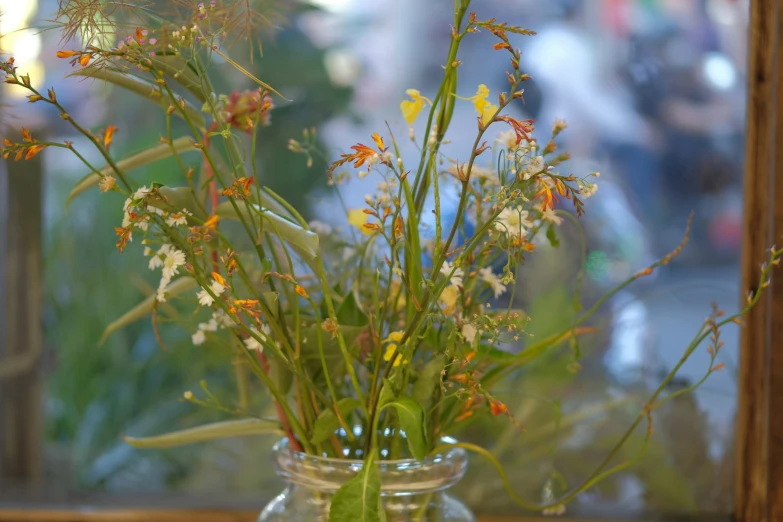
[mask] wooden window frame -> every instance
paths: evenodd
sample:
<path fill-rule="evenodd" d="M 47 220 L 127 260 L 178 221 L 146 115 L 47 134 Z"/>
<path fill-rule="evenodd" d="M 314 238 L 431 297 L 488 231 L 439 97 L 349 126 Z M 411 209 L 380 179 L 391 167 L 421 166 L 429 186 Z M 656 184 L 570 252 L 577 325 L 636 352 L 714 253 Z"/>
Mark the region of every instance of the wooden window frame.
<path fill-rule="evenodd" d="M 734 509 L 733 520 L 737 522 L 783 522 L 783 279 L 783 271 L 777 271 L 773 285 L 746 319 L 741 333 L 736 442 Z M 767 258 L 767 250 L 772 244 L 783 245 L 783 0 L 751 0 L 750 7 L 744 225 L 741 274 L 743 288 L 755 291 L 761 263 Z M 125 510 L 96 510 L 36 511 L 16 509 L 0 509 L 0 522 L 251 522 L 257 514 L 245 511 L 150 510 L 133 508 Z M 40 344 L 40 331 L 24 337 Z M 483 518 L 483 522 L 497 522 L 510 519 Z M 579 522 L 600 522 L 596 520 L 579 519 Z M 514 520 L 539 520 L 535 517 Z M 690 517 L 680 517 L 676 520 L 686 520 Z M 712 520 L 726 520 L 724 516 Z"/>

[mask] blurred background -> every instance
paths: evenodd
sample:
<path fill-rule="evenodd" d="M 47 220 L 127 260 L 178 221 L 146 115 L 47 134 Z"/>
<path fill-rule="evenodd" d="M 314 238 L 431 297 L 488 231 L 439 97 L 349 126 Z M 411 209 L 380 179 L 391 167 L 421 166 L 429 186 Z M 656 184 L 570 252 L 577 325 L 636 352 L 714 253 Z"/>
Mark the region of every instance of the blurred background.
<path fill-rule="evenodd" d="M 538 36 L 517 38 L 530 80 L 515 115 L 534 118 L 545 137 L 556 117 L 569 122 L 560 145 L 575 156 L 568 169 L 578 175 L 601 171 L 598 193 L 587 202 L 587 255 L 582 263 L 578 233 L 565 223 L 560 248 L 541 246 L 525 268 L 516 294 L 533 319 L 530 332 L 546 336 L 571 323 L 571 295 L 580 266 L 585 268 L 585 304 L 680 243 L 690 212 L 695 214 L 689 246 L 676 261 L 649 279 L 618 294 L 602 311 L 603 333 L 586 346 L 577 372 L 569 352 L 556 353 L 509 381 L 503 397 L 527 432 L 521 434 L 504 419 L 487 419 L 459 436 L 486 444 L 506 465 L 517 490 L 531 499 L 544 499 L 579 483 L 603 458 L 665 372 L 675 364 L 714 302 L 732 313 L 740 301 L 739 277 L 748 0 L 482 0 L 473 6 L 481 19 L 493 17 L 537 31 Z M 113 226 L 120 218 L 117 201 L 94 190 L 65 210 L 69 189 L 87 172 L 67 155 L 45 150 L 37 163 L 0 164 L 0 244 L 12 244 L 22 226 L 10 203 L 13 199 L 30 224 L 41 220 L 41 238 L 27 234 L 42 256 L 43 343 L 33 372 L 0 366 L 0 405 L 17 413 L 0 417 L 5 456 L 0 471 L 0 503 L 19 504 L 185 505 L 195 507 L 259 507 L 280 489 L 269 459 L 270 439 L 229 440 L 164 451 L 136 450 L 122 443 L 122 434 L 148 435 L 222 418 L 178 399 L 205 377 L 214 393 L 236 394 L 232 371 L 221 353 L 195 349 L 184 332 L 161 325 L 169 349 L 161 351 L 147 320 L 124 329 L 97 346 L 104 327 L 143 298 L 154 286 L 139 250 L 116 253 Z M 287 150 L 287 141 L 313 125 L 330 158 L 388 124 L 399 137 L 408 133 L 398 107 L 406 89 L 415 87 L 431 98 L 438 85 L 450 37 L 451 0 L 310 0 L 253 0 L 253 8 L 278 27 L 263 34 L 263 56 L 244 66 L 292 99 L 273 111 L 273 124 L 259 133 L 258 150 L 262 180 L 312 218 L 336 224 L 334 188 L 327 187 L 324 158 L 307 168 L 303 159 Z M 641 462 L 584 494 L 569 507 L 569 515 L 730 514 L 738 331 L 726 330 L 720 360 L 727 365 L 694 394 L 681 396 L 656 412 L 654 440 Z M 155 108 L 126 93 L 66 76 L 71 67 L 54 56 L 60 34 L 39 30 L 56 14 L 57 0 L 0 0 L 0 49 L 12 54 L 37 87 L 53 87 L 74 118 L 93 129 L 118 125 L 113 152 L 119 158 L 158 140 L 163 119 Z M 491 51 L 492 38 L 480 34 L 467 39 L 461 50 L 461 95 L 468 96 L 483 82 L 495 93 L 506 86 L 505 57 Z M 55 114 L 17 97 L 18 92 L 3 85 L 0 92 L 1 135 L 25 125 L 40 137 L 80 142 Z M 476 457 L 459 493 L 480 513 L 519 514 L 492 469 Z M 471 104 L 457 104 L 447 154 L 455 156 L 476 136 Z M 705 345 L 686 365 L 670 392 L 698 380 L 709 363 Z M 0 325 L 3 340 L 8 339 L 19 308 L 6 279 Z M 227 64 L 218 64 L 218 90 L 252 86 Z M 178 175 L 175 163 L 160 162 L 135 178 L 164 182 Z M 29 437 L 35 462 L 26 467 L 20 455 L 8 455 L 20 437 Z M 340 188 L 344 199 L 361 199 L 373 186 L 360 180 Z M 18 411 L 21 396 L 39 398 L 40 411 Z M 246 57 L 249 43 L 239 41 L 232 54 Z M 20 350 L 0 344 L 0 357 Z M 9 182 L 15 174 L 29 185 Z M 11 262 L 0 266 L 9 275 Z"/>

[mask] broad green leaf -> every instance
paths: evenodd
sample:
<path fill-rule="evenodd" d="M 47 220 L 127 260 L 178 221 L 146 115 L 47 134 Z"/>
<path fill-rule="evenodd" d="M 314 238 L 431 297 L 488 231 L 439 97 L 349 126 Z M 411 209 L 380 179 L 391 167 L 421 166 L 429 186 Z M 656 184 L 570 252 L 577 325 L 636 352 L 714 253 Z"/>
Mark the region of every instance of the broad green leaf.
<path fill-rule="evenodd" d="M 156 436 L 139 438 L 124 436 L 123 440 L 132 446 L 139 448 L 165 448 L 185 445 L 200 442 L 229 437 L 266 434 L 275 434 L 279 435 L 283 433 L 277 422 L 259 419 L 242 419 L 215 423 Z"/>
<path fill-rule="evenodd" d="M 151 197 L 147 200 L 149 205 L 162 210 L 171 211 L 173 207 L 177 209 L 186 209 L 194 216 L 202 220 L 208 218 L 196 200 L 196 196 L 190 187 L 172 187 L 162 186 L 157 189 L 165 201 L 158 198 Z"/>
<path fill-rule="evenodd" d="M 383 408 L 391 407 L 395 408 L 402 429 L 405 433 L 409 449 L 414 458 L 420 461 L 424 460 L 428 454 L 424 418 L 424 412 L 420 404 L 410 397 L 401 397 L 385 404 Z"/>
<path fill-rule="evenodd" d="M 307 259 L 314 259 L 318 254 L 319 239 L 318 235 L 281 216 L 267 208 L 254 204 L 247 205 L 241 201 L 237 201 L 237 207 L 244 218 L 257 219 L 258 214 L 264 217 L 265 223 L 263 229 L 265 233 L 271 233 L 292 246 Z M 230 201 L 225 201 L 217 207 L 216 212 L 221 219 L 239 219 L 236 211 Z"/>
<path fill-rule="evenodd" d="M 432 360 L 427 363 L 421 371 L 413 387 L 412 394 L 413 399 L 420 404 L 429 407 L 432 399 L 435 388 L 440 385 L 442 371 L 444 368 L 444 359 L 440 356 L 436 356 Z"/>
<path fill-rule="evenodd" d="M 560 243 L 558 239 L 554 224 L 550 224 L 547 229 L 546 236 L 550 243 L 552 247 L 556 248 L 560 246 Z"/>
<path fill-rule="evenodd" d="M 161 96 L 159 88 L 156 84 L 146 81 L 134 76 L 112 69 L 86 67 L 78 70 L 67 76 L 79 76 L 99 79 L 131 91 L 150 101 L 158 104 L 165 109 L 171 105 L 171 100 L 166 96 Z M 205 130 L 206 126 L 204 118 L 200 110 L 189 103 L 185 102 L 183 110 L 190 121 L 201 130 Z M 183 117 L 178 109 L 173 114 L 179 117 Z"/>
<path fill-rule="evenodd" d="M 339 488 L 332 498 L 329 515 L 329 522 L 386 522 L 386 517 L 381 498 L 381 484 L 380 473 L 376 464 L 375 451 L 371 451 L 358 474 Z"/>
<path fill-rule="evenodd" d="M 335 380 L 344 375 L 346 370 L 345 360 L 340 349 L 336 338 L 332 338 L 330 333 L 323 331 L 320 325 L 312 325 L 301 330 L 301 360 L 305 368 L 312 377 L 317 380 L 323 376 L 323 367 L 318 342 L 319 329 L 321 335 L 324 358 L 331 378 Z M 362 327 L 340 326 L 339 329 L 345 341 L 349 351 L 354 357 L 358 356 L 358 346 L 357 339 L 366 328 Z"/>
<path fill-rule="evenodd" d="M 489 345 L 481 343 L 476 350 L 478 355 L 481 360 L 487 360 L 492 363 L 501 364 L 513 362 L 516 358 L 518 354 L 504 351 Z"/>
<path fill-rule="evenodd" d="M 202 103 L 206 101 L 200 80 L 196 74 L 181 56 L 167 55 L 157 55 L 151 58 L 154 67 L 173 79 L 181 85 L 197 98 Z"/>
<path fill-rule="evenodd" d="M 100 345 L 113 333 L 121 328 L 146 316 L 151 313 L 157 296 L 153 293 L 132 309 L 108 325 L 104 331 L 98 344 Z M 183 293 L 197 286 L 197 280 L 188 276 L 184 276 L 174 281 L 168 286 L 166 291 L 169 296 L 175 296 Z"/>
<path fill-rule="evenodd" d="M 117 162 L 116 163 L 120 170 L 127 172 L 172 156 L 171 146 L 168 144 L 159 144 Z M 97 185 L 102 177 L 98 173 L 91 172 L 80 180 L 70 193 L 66 202 L 66 209 L 73 198 L 90 188 Z M 192 138 L 186 137 L 182 137 L 175 140 L 171 144 L 178 154 L 196 150 L 193 146 Z M 106 165 L 100 169 L 102 175 L 113 174 L 112 166 Z"/>
<path fill-rule="evenodd" d="M 342 302 L 336 310 L 337 321 L 339 325 L 354 326 L 367 326 L 369 319 L 358 303 L 354 292 L 349 292 L 344 298 Z"/>
<path fill-rule="evenodd" d="M 315 422 L 311 439 L 312 444 L 318 444 L 327 440 L 340 428 L 340 423 L 338 418 L 334 411 L 330 409 L 326 409 L 319 414 Z M 362 407 L 361 402 L 354 398 L 347 397 L 342 399 L 337 402 L 337 407 L 344 420 L 352 410 Z"/>
<path fill-rule="evenodd" d="M 293 373 L 277 353 L 271 350 L 271 354 L 268 358 L 269 370 L 269 376 L 275 384 L 280 393 L 285 394 L 289 391 L 293 383 Z"/>
<path fill-rule="evenodd" d="M 389 379 L 383 378 L 383 385 L 380 392 L 377 408 L 380 410 L 388 403 L 395 399 L 395 395 L 393 390 L 393 386 Z"/>

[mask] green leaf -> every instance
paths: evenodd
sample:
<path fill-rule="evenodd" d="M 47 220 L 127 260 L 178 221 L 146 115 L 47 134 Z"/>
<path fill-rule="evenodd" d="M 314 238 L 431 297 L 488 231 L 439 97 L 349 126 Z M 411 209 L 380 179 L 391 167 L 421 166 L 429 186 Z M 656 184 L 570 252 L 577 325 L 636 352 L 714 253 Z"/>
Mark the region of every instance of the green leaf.
<path fill-rule="evenodd" d="M 239 200 L 237 207 L 244 218 L 255 218 L 260 214 L 266 222 L 263 228 L 264 232 L 273 234 L 294 247 L 306 259 L 314 259 L 318 254 L 319 239 L 318 235 L 283 217 L 267 208 L 254 204 L 246 205 Z M 217 207 L 216 212 L 221 219 L 234 219 L 239 220 L 237 213 L 230 201 L 225 201 Z"/>
<path fill-rule="evenodd" d="M 150 58 L 156 68 L 179 83 L 201 102 L 206 102 L 203 89 L 201 87 L 201 82 L 194 70 L 192 70 L 185 60 L 181 56 L 167 55 L 158 55 Z"/>
<path fill-rule="evenodd" d="M 395 399 L 395 395 L 393 389 L 393 384 L 386 378 L 384 378 L 378 401 L 378 410 L 382 409 L 385 405 Z"/>
<path fill-rule="evenodd" d="M 346 372 L 345 360 L 341 352 L 336 338 L 332 338 L 330 334 L 322 330 L 320 325 L 315 324 L 301 330 L 301 335 L 303 339 L 301 343 L 301 360 L 308 373 L 316 380 L 324 376 L 318 344 L 318 335 L 320 330 L 325 361 L 331 378 L 336 380 Z M 365 329 L 364 327 L 339 326 L 340 331 L 350 352 L 353 356 L 357 355 L 357 339 Z"/>
<path fill-rule="evenodd" d="M 485 359 L 493 363 L 502 364 L 512 362 L 516 359 L 517 354 L 504 351 L 487 344 L 481 343 L 476 350 L 481 360 Z"/>
<path fill-rule="evenodd" d="M 108 325 L 104 331 L 98 343 L 100 345 L 113 333 L 121 328 L 146 316 L 151 313 L 157 296 L 153 293 L 135 307 L 127 312 L 119 318 Z M 174 281 L 168 286 L 166 291 L 168 295 L 173 297 L 193 288 L 199 285 L 195 279 L 188 276 L 184 276 Z"/>
<path fill-rule="evenodd" d="M 277 422 L 259 419 L 242 419 L 215 423 L 156 436 L 138 438 L 123 436 L 124 441 L 137 448 L 165 448 L 185 445 L 200 442 L 229 437 L 265 434 L 283 434 Z"/>
<path fill-rule="evenodd" d="M 192 139 L 188 137 L 182 137 L 175 140 L 170 144 L 160 144 L 149 148 L 122 160 L 116 162 L 119 169 L 125 172 L 153 163 L 166 158 L 172 156 L 171 145 L 175 149 L 178 154 L 196 150 L 193 146 Z M 82 178 L 72 190 L 67 199 L 66 204 L 66 209 L 73 198 L 90 188 L 99 184 L 102 175 L 92 172 Z M 105 176 L 114 172 L 110 165 L 106 165 L 100 169 L 100 173 Z"/>
<path fill-rule="evenodd" d="M 80 76 L 90 78 L 96 78 L 118 86 L 131 91 L 148 100 L 159 105 L 165 109 L 171 105 L 171 101 L 167 96 L 160 96 L 159 87 L 155 84 L 125 73 L 111 69 L 86 67 L 78 70 L 68 75 L 68 77 L 75 76 Z M 190 121 L 202 131 L 206 128 L 205 120 L 200 110 L 189 103 L 185 101 L 184 111 Z M 178 109 L 173 114 L 179 117 L 183 117 Z"/>
<path fill-rule="evenodd" d="M 268 361 L 269 367 L 269 376 L 275 384 L 280 393 L 285 394 L 289 391 L 293 382 L 293 373 L 275 352 L 271 352 L 272 354 Z"/>
<path fill-rule="evenodd" d="M 430 405 L 435 387 L 440 385 L 442 371 L 444 368 L 444 359 L 440 356 L 437 356 L 427 363 L 421 371 L 412 389 L 412 396 L 415 401 L 426 407 Z"/>
<path fill-rule="evenodd" d="M 335 493 L 331 503 L 329 515 L 329 522 L 386 522 L 386 517 L 381 498 L 381 485 L 380 474 L 375 461 L 375 454 L 373 450 L 363 464 L 362 468 L 356 476 L 341 486 Z"/>
<path fill-rule="evenodd" d="M 147 200 L 150 206 L 167 211 L 171 211 L 172 207 L 178 209 L 186 209 L 194 216 L 202 220 L 207 218 L 206 214 L 204 213 L 196 200 L 196 196 L 190 187 L 174 187 L 160 186 L 158 190 L 164 200 L 151 197 Z"/>
<path fill-rule="evenodd" d="M 318 444 L 327 440 L 340 428 L 340 423 L 338 418 L 334 411 L 330 409 L 326 409 L 320 413 L 314 424 L 313 434 L 310 441 L 314 444 Z M 348 397 L 342 399 L 337 402 L 337 407 L 344 420 L 353 409 L 361 408 L 362 404 L 357 399 Z"/>
<path fill-rule="evenodd" d="M 349 292 L 344 298 L 336 311 L 337 321 L 339 325 L 354 326 L 365 326 L 369 323 L 369 319 L 358 303 L 354 292 Z"/>
<path fill-rule="evenodd" d="M 560 246 L 560 243 L 557 237 L 556 231 L 554 225 L 555 224 L 550 224 L 547 229 L 546 236 L 550 243 L 552 247 L 556 248 Z"/>
<path fill-rule="evenodd" d="M 405 433 L 407 442 L 411 453 L 416 460 L 423 461 L 426 457 L 428 452 L 427 448 L 426 435 L 424 421 L 424 411 L 419 403 L 409 397 L 401 397 L 384 405 L 383 408 L 390 407 L 394 407 L 397 413 L 401 428 Z"/>

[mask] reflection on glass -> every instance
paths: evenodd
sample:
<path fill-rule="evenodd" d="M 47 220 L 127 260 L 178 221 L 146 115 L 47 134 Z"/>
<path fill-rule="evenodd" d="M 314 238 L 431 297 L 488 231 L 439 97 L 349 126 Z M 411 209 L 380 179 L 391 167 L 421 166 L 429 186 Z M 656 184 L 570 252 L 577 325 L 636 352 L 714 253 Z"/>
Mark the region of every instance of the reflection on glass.
<path fill-rule="evenodd" d="M 493 440 L 492 450 L 507 467 L 517 492 L 534 500 L 556 495 L 586 477 L 636 415 L 643 399 L 678 358 L 714 301 L 731 312 L 739 301 L 738 276 L 741 206 L 746 21 L 747 0 L 487 0 L 479 4 L 484 18 L 496 15 L 539 32 L 521 46 L 531 78 L 517 116 L 535 118 L 544 130 L 557 118 L 569 122 L 561 146 L 574 154 L 573 171 L 602 173 L 598 192 L 588 203 L 589 233 L 583 260 L 577 229 L 564 224 L 564 237 L 558 249 L 542 244 L 520 280 L 515 305 L 534 317 L 528 333 L 543 337 L 568 324 L 575 311 L 569 296 L 581 265 L 585 267 L 582 303 L 587 306 L 606 289 L 677 246 L 690 213 L 695 212 L 690 244 L 676 262 L 641 284 L 619 294 L 603 307 L 602 332 L 584 343 L 578 364 L 566 346 L 509 381 L 502 397 L 525 432 L 501 418 L 474 423 L 459 438 Z M 142 272 L 128 269 L 144 261 L 110 252 L 112 225 L 97 220 L 111 205 L 92 193 L 92 202 L 65 216 L 62 204 L 75 180 L 84 174 L 75 164 L 47 164 L 46 322 L 48 379 L 45 404 L 48 493 L 65 502 L 79 492 L 196 494 L 214 505 L 261 504 L 278 489 L 268 456 L 271 440 L 232 440 L 170 451 L 138 451 L 122 443 L 123 433 L 152 433 L 221 417 L 216 413 L 196 409 L 176 400 L 205 374 L 215 393 L 236 394 L 232 376 L 219 371 L 225 353 L 194 352 L 188 338 L 172 337 L 166 352 L 159 349 L 147 322 L 119 332 L 97 347 L 103 327 L 134 304 L 151 286 Z M 334 151 L 363 139 L 386 122 L 403 136 L 408 130 L 397 109 L 406 89 L 415 87 L 427 96 L 437 81 L 451 2 L 312 0 L 318 10 L 294 14 L 252 67 L 264 68 L 265 80 L 304 101 L 287 107 L 286 127 L 275 126 L 262 137 L 263 181 L 319 219 L 333 224 L 334 198 L 326 187 L 323 162 L 308 170 L 284 145 L 314 124 Z M 726 367 L 697 392 L 674 400 L 654 415 L 655 436 L 642 461 L 587 493 L 569 508 L 571 514 L 730 513 L 737 334 L 728 329 L 722 354 Z M 103 107 L 79 107 L 80 91 L 99 87 L 67 81 L 56 89 L 70 104 L 121 124 L 129 146 L 158 139 L 145 129 L 146 108 L 108 91 Z M 458 494 L 479 513 L 518 514 L 492 467 L 474 458 Z M 465 87 L 485 83 L 494 93 L 506 83 L 503 60 L 472 60 L 490 41 L 477 34 L 466 44 L 460 74 Z M 474 137 L 471 107 L 457 105 L 454 120 L 456 146 Z M 706 345 L 669 387 L 673 391 L 693 383 L 707 363 Z M 136 291 L 114 279 L 120 268 L 139 274 Z M 341 190 L 362 196 L 374 183 L 359 179 Z M 62 139 L 73 139 L 56 121 L 37 122 Z M 28 488 L 18 498 L 42 499 L 41 488 Z M 259 410 L 269 406 L 261 396 L 250 394 Z M 636 447 L 633 439 L 621 458 L 630 458 Z M 54 3 L 41 2 L 42 13 Z"/>

